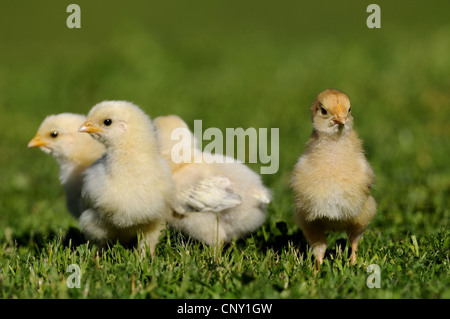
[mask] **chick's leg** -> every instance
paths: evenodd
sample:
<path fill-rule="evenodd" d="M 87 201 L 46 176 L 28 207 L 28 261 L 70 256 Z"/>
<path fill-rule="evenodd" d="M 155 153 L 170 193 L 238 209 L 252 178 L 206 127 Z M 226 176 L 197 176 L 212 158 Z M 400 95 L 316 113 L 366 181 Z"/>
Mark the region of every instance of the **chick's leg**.
<path fill-rule="evenodd" d="M 308 242 L 312 247 L 316 262 L 317 269 L 323 262 L 326 250 L 327 244 L 326 233 L 323 224 L 319 221 L 306 221 L 301 214 L 296 214 L 295 217 L 297 224 L 300 228 L 305 236 Z"/>
<path fill-rule="evenodd" d="M 357 259 L 357 255 L 358 245 L 360 239 L 362 235 L 362 231 L 360 232 L 354 233 L 350 233 L 349 236 L 351 245 L 351 249 L 350 264 L 352 265 L 356 264 Z"/>
<path fill-rule="evenodd" d="M 351 245 L 352 250 L 350 258 L 351 265 L 356 264 L 357 256 L 358 244 L 366 227 L 376 214 L 376 203 L 372 196 L 369 196 L 364 205 L 362 210 L 358 216 L 354 218 L 350 224 L 347 229 L 347 233 L 349 237 Z"/>
<path fill-rule="evenodd" d="M 325 233 L 320 233 L 322 234 L 316 234 L 314 235 L 314 239 L 311 239 L 311 236 L 307 237 L 309 243 L 311 244 L 316 261 L 316 263 L 317 269 L 323 262 L 323 260 L 325 255 L 327 244 Z"/>
<path fill-rule="evenodd" d="M 162 231 L 166 226 L 166 222 L 163 218 L 159 220 L 156 220 L 148 224 L 141 228 L 142 234 L 142 238 L 140 242 L 140 247 L 142 256 L 145 257 L 146 253 L 146 248 L 149 247 L 151 257 L 155 256 L 156 245 L 158 244 L 160 235 Z"/>
<path fill-rule="evenodd" d="M 169 219 L 169 225 L 177 229 L 195 239 L 204 242 L 208 245 L 221 245 L 227 240 L 227 234 L 224 228 L 224 222 L 221 222 L 216 214 L 209 212 L 188 212 L 182 215 L 172 215 Z"/>

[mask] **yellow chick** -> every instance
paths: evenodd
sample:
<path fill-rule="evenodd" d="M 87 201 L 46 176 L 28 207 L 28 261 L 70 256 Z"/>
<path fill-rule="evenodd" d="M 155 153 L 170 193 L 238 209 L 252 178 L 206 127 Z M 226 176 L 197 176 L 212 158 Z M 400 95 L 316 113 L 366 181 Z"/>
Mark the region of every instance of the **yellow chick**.
<path fill-rule="evenodd" d="M 118 240 L 123 243 L 127 243 L 135 239 L 138 233 L 142 234 L 142 247 L 148 246 L 153 257 L 161 230 L 165 227 L 167 217 L 171 212 L 170 208 L 174 186 L 169 166 L 160 154 L 153 124 L 149 117 L 137 106 L 125 101 L 104 101 L 94 106 L 88 114 L 88 120 L 79 128 L 79 132 L 89 133 L 93 137 L 105 145 L 106 149 L 105 155 L 86 170 L 82 192 L 86 205 L 86 209 L 80 217 L 80 225 L 87 238 L 100 246 L 104 245 L 108 240 Z"/>
<path fill-rule="evenodd" d="M 105 151 L 105 147 L 100 143 L 91 138 L 87 135 L 78 133 L 78 127 L 87 119 L 84 115 L 68 113 L 63 113 L 56 115 L 51 115 L 45 118 L 41 124 L 34 138 L 28 143 L 28 147 L 38 147 L 43 151 L 56 159 L 59 165 L 59 179 L 65 191 L 66 201 L 66 205 L 69 211 L 74 217 L 78 218 L 82 212 L 81 199 L 82 174 L 86 168 L 90 166 L 95 161 L 100 158 Z"/>
<path fill-rule="evenodd" d="M 322 264 L 327 245 L 326 232 L 331 231 L 344 231 L 348 234 L 351 244 L 351 253 L 350 262 L 354 265 L 359 241 L 365 229 L 376 213 L 376 203 L 370 193 L 375 177 L 373 170 L 365 157 L 361 141 L 353 129 L 350 101 L 347 95 L 337 90 L 328 89 L 320 93 L 311 107 L 313 129 L 312 134 L 306 145 L 306 150 L 295 165 L 291 178 L 291 186 L 295 195 L 295 219 L 313 250 L 318 265 Z"/>
<path fill-rule="evenodd" d="M 170 226 L 188 235 L 209 245 L 219 243 L 228 242 L 235 238 L 239 238 L 257 229 L 264 222 L 266 206 L 271 200 L 271 193 L 262 183 L 260 176 L 243 164 L 225 156 L 203 152 L 196 147 L 194 136 L 182 119 L 174 115 L 157 117 L 154 121 L 157 129 L 161 152 L 163 156 L 170 164 L 176 188 L 176 197 L 172 215 L 168 218 L 168 222 Z M 178 163 L 173 157 L 172 150 L 179 149 L 180 143 L 191 152 L 189 160 Z M 180 140 L 171 134 L 177 129 L 185 130 L 184 139 Z M 236 163 L 226 163 L 227 160 Z"/>

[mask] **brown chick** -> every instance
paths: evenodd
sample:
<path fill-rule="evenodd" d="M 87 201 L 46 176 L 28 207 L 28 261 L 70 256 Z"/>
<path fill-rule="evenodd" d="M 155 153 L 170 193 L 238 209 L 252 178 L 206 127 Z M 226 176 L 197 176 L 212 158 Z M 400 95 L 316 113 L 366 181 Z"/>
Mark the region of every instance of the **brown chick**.
<path fill-rule="evenodd" d="M 337 90 L 327 89 L 319 94 L 311 107 L 313 130 L 311 136 L 306 145 L 306 150 L 295 165 L 291 178 L 291 186 L 295 195 L 295 219 L 313 250 L 317 265 L 322 264 L 327 245 L 326 233 L 330 231 L 344 231 L 348 234 L 351 244 L 351 255 L 350 260 L 352 264 L 356 263 L 356 254 L 359 241 L 365 229 L 376 213 L 376 203 L 370 193 L 375 177 L 373 170 L 365 157 L 361 141 L 353 129 L 353 120 L 350 101 L 347 95 Z"/>

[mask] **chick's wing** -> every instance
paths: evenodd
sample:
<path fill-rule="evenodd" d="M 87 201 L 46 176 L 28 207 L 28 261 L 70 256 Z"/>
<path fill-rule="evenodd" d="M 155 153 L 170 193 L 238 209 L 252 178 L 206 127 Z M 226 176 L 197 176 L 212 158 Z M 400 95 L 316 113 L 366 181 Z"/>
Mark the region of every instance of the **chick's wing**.
<path fill-rule="evenodd" d="M 175 209 L 177 213 L 182 214 L 189 212 L 198 212 L 202 211 L 219 212 L 236 206 L 240 204 L 241 200 L 240 196 L 234 193 L 229 187 L 231 183 L 228 178 L 219 176 L 205 178 L 182 189 L 177 192 L 177 203 Z"/>

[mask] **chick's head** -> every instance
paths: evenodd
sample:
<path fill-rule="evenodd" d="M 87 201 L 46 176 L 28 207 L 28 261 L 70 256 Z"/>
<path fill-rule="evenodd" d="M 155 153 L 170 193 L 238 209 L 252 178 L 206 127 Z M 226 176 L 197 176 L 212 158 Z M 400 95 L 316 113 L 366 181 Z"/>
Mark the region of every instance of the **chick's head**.
<path fill-rule="evenodd" d="M 177 145 L 183 146 L 180 151 L 181 153 L 185 148 L 191 151 L 196 145 L 195 139 L 187 124 L 177 115 L 169 115 L 165 116 L 160 116 L 154 119 L 154 123 L 157 131 L 158 141 L 160 146 L 161 154 L 168 160 L 172 160 L 172 151 L 176 151 L 180 149 L 174 146 Z M 182 156 L 185 154 L 176 154 Z"/>
<path fill-rule="evenodd" d="M 160 116 L 154 119 L 154 123 L 157 131 L 159 140 L 163 141 L 164 143 L 168 143 L 175 140 L 172 136 L 172 132 L 177 129 L 186 130 L 190 133 L 189 129 L 187 125 L 179 116 L 175 115 L 168 115 L 166 116 Z"/>
<path fill-rule="evenodd" d="M 78 128 L 86 119 L 84 115 L 68 113 L 63 113 L 56 115 L 51 115 L 45 118 L 41 124 L 34 138 L 28 143 L 28 147 L 38 147 L 46 153 L 50 154 L 57 159 L 73 160 L 73 158 L 78 152 L 81 147 L 88 145 L 93 142 L 83 136 L 78 136 L 81 135 L 77 132 Z M 100 143 L 98 147 L 102 147 Z"/>
<path fill-rule="evenodd" d="M 95 139 L 102 143 L 107 147 L 118 147 L 135 145 L 145 143 L 150 144 L 154 139 L 155 134 L 153 125 L 150 119 L 138 106 L 126 101 L 104 101 L 94 106 L 88 114 L 88 119 L 79 127 L 78 131 L 88 133 Z"/>
<path fill-rule="evenodd" d="M 351 115 L 351 108 L 350 101 L 347 95 L 344 93 L 334 89 L 328 89 L 323 91 L 319 94 L 311 107 L 311 115 L 314 129 L 320 132 L 331 134 L 335 134 L 350 131 L 353 127 L 353 118 Z"/>

